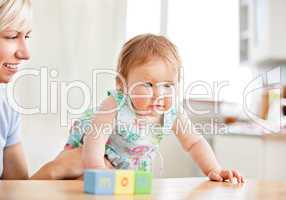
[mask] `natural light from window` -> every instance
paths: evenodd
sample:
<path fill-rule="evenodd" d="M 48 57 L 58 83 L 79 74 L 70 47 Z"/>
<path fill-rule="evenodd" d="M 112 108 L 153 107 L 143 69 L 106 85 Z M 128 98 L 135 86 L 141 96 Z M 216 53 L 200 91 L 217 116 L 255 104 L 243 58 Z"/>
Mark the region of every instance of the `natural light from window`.
<path fill-rule="evenodd" d="M 168 31 L 168 35 L 172 41 L 176 44 L 181 54 L 183 60 L 185 87 L 194 81 L 204 81 L 211 85 L 216 81 L 228 81 L 229 85 L 221 90 L 220 100 L 224 100 L 238 102 L 242 102 L 243 83 L 250 79 L 251 74 L 248 68 L 239 65 L 239 24 L 238 1 L 221 0 L 213 1 L 204 0 L 196 1 L 192 0 L 186 1 L 169 0 Z"/>
<path fill-rule="evenodd" d="M 239 5 L 238 0 L 231 1 L 227 0 L 219 0 L 215 1 L 203 0 L 198 1 L 192 0 L 168 0 L 167 36 L 178 48 L 183 61 L 184 75 L 184 84 L 185 88 L 195 81 L 203 81 L 210 85 L 217 81 L 220 82 L 227 81 L 229 85 L 223 88 L 220 93 L 219 100 L 242 103 L 242 95 L 244 86 L 248 83 L 252 76 L 250 68 L 244 66 L 240 66 L 239 59 Z M 147 0 L 141 1 L 129 0 L 127 8 L 127 30 L 126 37 L 127 39 L 141 33 L 160 33 L 160 10 L 161 0 Z M 196 92 L 201 93 L 205 93 L 205 89 L 199 88 Z"/>
<path fill-rule="evenodd" d="M 143 33 L 154 33 L 159 34 L 160 32 L 160 16 L 161 4 L 161 0 L 128 0 L 127 3 L 127 14 L 126 35 L 126 39 L 129 39 L 134 36 Z"/>

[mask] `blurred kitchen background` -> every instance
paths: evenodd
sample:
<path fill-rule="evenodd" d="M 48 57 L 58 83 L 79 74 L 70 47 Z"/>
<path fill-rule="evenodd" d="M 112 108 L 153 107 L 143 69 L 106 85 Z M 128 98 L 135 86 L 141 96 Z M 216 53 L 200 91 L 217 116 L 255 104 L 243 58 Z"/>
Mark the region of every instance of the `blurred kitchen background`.
<path fill-rule="evenodd" d="M 238 169 L 248 178 L 265 179 L 286 179 L 286 145 L 285 122 L 286 90 L 282 88 L 286 81 L 286 0 L 218 0 L 214 1 L 204 0 L 42 0 L 33 0 L 34 20 L 32 38 L 30 42 L 32 59 L 25 67 L 39 70 L 43 67 L 47 67 L 49 76 L 47 94 L 40 92 L 40 76 L 25 76 L 18 80 L 16 85 L 17 101 L 21 106 L 28 108 L 39 107 L 44 98 L 49 99 L 47 110 L 43 109 L 43 113 L 23 116 L 23 142 L 31 174 L 46 162 L 53 159 L 63 148 L 68 136 L 68 126 L 61 126 L 60 116 L 61 94 L 60 87 L 61 83 L 68 84 L 77 79 L 92 87 L 92 69 L 115 69 L 118 54 L 124 42 L 137 34 L 146 33 L 164 34 L 177 45 L 183 61 L 183 82 L 184 91 L 196 82 L 201 84 L 190 91 L 191 95 L 185 97 L 182 102 L 194 124 L 198 125 L 198 131 L 204 135 L 212 146 L 222 166 Z M 164 159 L 164 170 L 161 177 L 178 177 L 202 175 L 196 166 L 182 150 L 174 136 L 167 136 L 163 142 L 160 150 Z M 93 91 L 97 106 L 105 96 L 105 91 L 114 87 L 114 76 L 99 76 Z M 75 109 L 80 107 L 85 100 L 79 88 L 73 88 L 69 94 L 69 103 Z M 51 87 L 58 87 L 58 101 L 51 101 Z M 223 83 L 218 96 L 215 94 L 215 87 Z M 159 168 L 154 166 L 155 175 L 160 177 Z M 51 112 L 51 107 L 58 106 L 58 112 Z M 69 115 L 68 122 L 79 116 Z M 56 69 L 57 74 L 49 73 Z M 193 111 L 201 111 L 200 115 Z M 158 166 L 161 161 L 157 159 Z"/>

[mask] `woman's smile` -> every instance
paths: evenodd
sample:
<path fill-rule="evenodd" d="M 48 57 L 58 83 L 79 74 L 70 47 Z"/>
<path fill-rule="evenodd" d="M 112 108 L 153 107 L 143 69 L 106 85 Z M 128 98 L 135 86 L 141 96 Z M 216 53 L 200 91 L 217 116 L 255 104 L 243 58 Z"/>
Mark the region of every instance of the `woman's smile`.
<path fill-rule="evenodd" d="M 6 70 L 8 72 L 13 74 L 17 72 L 18 71 L 18 67 L 19 63 L 4 63 L 2 66 L 2 68 Z"/>

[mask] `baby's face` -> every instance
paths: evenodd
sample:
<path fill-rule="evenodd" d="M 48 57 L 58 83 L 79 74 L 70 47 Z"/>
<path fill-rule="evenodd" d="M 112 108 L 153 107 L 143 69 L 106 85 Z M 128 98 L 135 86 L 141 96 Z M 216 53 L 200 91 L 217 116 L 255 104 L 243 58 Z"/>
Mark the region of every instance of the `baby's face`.
<path fill-rule="evenodd" d="M 160 59 L 154 59 L 149 62 L 145 64 L 135 67 L 129 71 L 127 79 L 128 90 L 128 94 L 130 95 L 133 106 L 137 114 L 144 115 L 156 115 L 161 114 L 169 109 L 174 102 L 173 102 L 175 98 L 178 79 L 178 74 L 177 70 L 173 67 L 168 66 L 167 64 Z"/>

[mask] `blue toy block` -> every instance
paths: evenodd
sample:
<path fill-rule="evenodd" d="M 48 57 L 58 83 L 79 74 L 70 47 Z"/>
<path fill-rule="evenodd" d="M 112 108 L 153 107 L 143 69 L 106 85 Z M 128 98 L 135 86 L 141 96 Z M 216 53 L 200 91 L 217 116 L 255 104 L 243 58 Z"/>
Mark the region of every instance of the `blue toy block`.
<path fill-rule="evenodd" d="M 103 195 L 108 195 L 113 194 L 115 186 L 115 175 L 113 171 L 109 170 L 85 170 L 84 175 L 84 191 L 87 193 Z"/>

